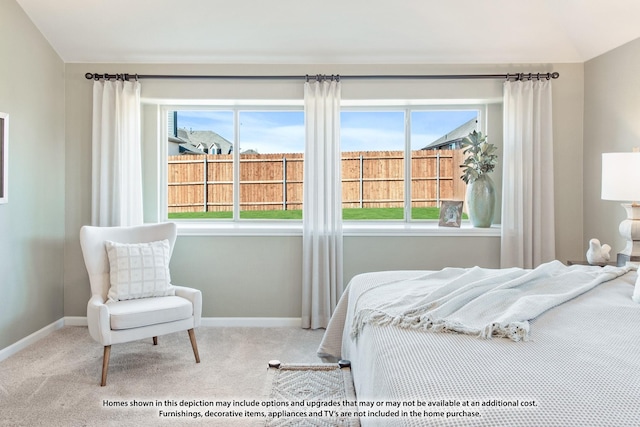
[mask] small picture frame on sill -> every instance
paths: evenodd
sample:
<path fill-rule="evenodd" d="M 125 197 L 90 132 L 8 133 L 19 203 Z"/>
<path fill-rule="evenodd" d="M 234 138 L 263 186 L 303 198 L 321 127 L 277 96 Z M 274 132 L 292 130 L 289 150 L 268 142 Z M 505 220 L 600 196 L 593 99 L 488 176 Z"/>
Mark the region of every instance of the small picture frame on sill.
<path fill-rule="evenodd" d="M 463 205 L 463 201 L 441 201 L 439 222 L 439 226 L 444 227 L 455 227 L 459 228 L 461 225 L 462 213 Z"/>

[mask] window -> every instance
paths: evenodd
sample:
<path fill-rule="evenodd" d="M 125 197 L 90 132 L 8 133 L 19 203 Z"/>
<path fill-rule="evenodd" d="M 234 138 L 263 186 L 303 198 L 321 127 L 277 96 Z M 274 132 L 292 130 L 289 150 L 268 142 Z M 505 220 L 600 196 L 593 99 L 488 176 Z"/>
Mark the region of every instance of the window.
<path fill-rule="evenodd" d="M 461 109 L 409 109 L 387 110 L 375 109 L 342 111 L 341 116 L 341 140 L 343 156 L 343 220 L 434 220 L 439 218 L 440 203 L 444 200 L 464 200 L 466 188 L 463 181 L 459 179 L 459 165 L 464 161 L 460 144 L 461 140 L 479 126 L 480 108 Z"/>
<path fill-rule="evenodd" d="M 342 188 L 343 198 L 343 220 L 400 220 L 404 219 L 405 191 L 404 179 L 405 173 L 405 111 L 382 111 L 341 111 Z"/>
<path fill-rule="evenodd" d="M 233 109 L 227 110 L 189 110 L 171 110 L 167 114 L 168 131 L 167 200 L 168 218 L 173 219 L 300 219 L 302 215 L 302 166 L 304 146 L 304 116 L 302 111 L 258 110 Z"/>
<path fill-rule="evenodd" d="M 167 218 L 174 219 L 249 220 L 300 220 L 302 216 L 302 191 L 304 143 L 304 113 L 301 106 L 289 107 L 252 107 L 210 107 L 166 108 L 168 138 L 167 157 Z M 406 222 L 438 219 L 440 203 L 445 200 L 464 200 L 465 186 L 458 171 L 463 159 L 460 141 L 474 129 L 482 130 L 484 106 L 377 107 L 369 105 L 342 107 L 341 118 L 343 217 L 345 221 L 385 221 Z"/>
<path fill-rule="evenodd" d="M 473 130 L 479 130 L 479 110 L 464 110 L 411 110 L 411 127 L 410 131 L 411 151 L 411 219 L 418 220 L 438 219 L 440 204 L 443 200 L 465 200 L 466 185 L 460 178 L 460 166 L 465 161 L 460 142 Z"/>
<path fill-rule="evenodd" d="M 302 219 L 302 189 L 304 138 L 304 115 L 302 111 L 239 111 L 240 125 L 240 218 L 253 219 Z"/>

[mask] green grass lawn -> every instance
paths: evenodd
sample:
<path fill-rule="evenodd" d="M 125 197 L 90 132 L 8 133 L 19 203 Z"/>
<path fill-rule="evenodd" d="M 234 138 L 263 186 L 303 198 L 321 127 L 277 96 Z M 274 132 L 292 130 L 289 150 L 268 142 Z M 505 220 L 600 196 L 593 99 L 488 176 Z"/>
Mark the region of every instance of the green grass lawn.
<path fill-rule="evenodd" d="M 343 220 L 403 220 L 403 208 L 349 208 L 343 210 Z M 241 211 L 240 216 L 241 219 L 274 219 L 281 220 L 285 219 L 298 220 L 302 219 L 302 210 L 271 210 L 269 211 Z M 232 212 L 189 212 L 187 213 L 173 213 L 169 214 L 169 219 L 198 219 L 202 218 L 211 219 L 232 219 Z M 437 220 L 439 217 L 439 208 L 433 207 L 425 208 L 412 208 L 412 219 L 427 220 Z M 467 216 L 463 214 L 465 220 Z"/>

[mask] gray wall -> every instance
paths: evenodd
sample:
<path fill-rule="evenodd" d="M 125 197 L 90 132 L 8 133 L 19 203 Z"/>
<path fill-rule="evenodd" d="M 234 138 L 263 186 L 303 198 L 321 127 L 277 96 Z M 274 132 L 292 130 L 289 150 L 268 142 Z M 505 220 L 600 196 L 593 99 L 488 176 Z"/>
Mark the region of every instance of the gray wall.
<path fill-rule="evenodd" d="M 625 212 L 618 202 L 600 200 L 601 170 L 601 154 L 607 152 L 627 152 L 640 145 L 640 86 L 637 82 L 637 78 L 640 73 L 640 38 L 585 63 L 584 156 L 584 214 L 585 220 L 583 246 L 586 250 L 588 239 L 595 238 L 612 245 L 612 256 L 624 248 L 624 239 L 619 235 L 618 226 L 625 217 Z"/>
<path fill-rule="evenodd" d="M 557 257 L 562 260 L 583 258 L 586 239 L 593 236 L 613 241 L 620 218 L 610 219 L 616 203 L 599 201 L 599 152 L 615 148 L 627 150 L 638 143 L 638 89 L 631 84 L 638 70 L 639 45 L 637 41 L 585 64 L 408 66 L 370 65 L 353 66 L 255 65 L 164 65 L 64 64 L 14 0 L 0 0 L 0 52 L 5 59 L 0 66 L 0 111 L 10 113 L 10 182 L 9 203 L 0 208 L 0 348 L 6 347 L 64 316 L 85 316 L 89 287 L 78 241 L 79 228 L 90 221 L 91 82 L 83 78 L 86 71 L 147 73 L 300 74 L 490 73 L 554 69 L 562 74 L 554 84 L 554 136 Z M 172 265 L 174 282 L 201 288 L 205 296 L 204 316 L 241 316 L 298 317 L 301 279 L 300 236 L 232 236 L 179 237 Z M 390 269 L 439 268 L 446 265 L 498 267 L 500 240 L 495 237 L 349 236 L 345 237 L 345 280 L 362 271 Z M 392 82 L 363 81 L 343 85 L 343 99 L 442 98 L 483 98 L 491 102 L 501 98 L 501 81 Z M 240 85 L 192 81 L 143 81 L 143 95 L 152 103 L 162 99 L 224 98 L 266 99 L 301 99 L 302 84 L 267 84 L 249 81 Z M 145 188 L 154 190 L 157 171 L 153 152 L 155 119 L 153 104 L 146 105 L 143 116 L 145 131 Z M 145 193 L 146 219 L 154 221 L 157 192 Z M 585 143 L 583 151 L 583 110 L 586 121 Z M 496 110 L 489 120 L 498 120 Z"/>
<path fill-rule="evenodd" d="M 0 111 L 10 114 L 9 139 L 9 204 L 0 204 L 0 350 L 57 320 L 64 316 L 63 295 L 64 223 L 65 142 L 64 137 L 64 64 L 14 0 L 0 0 Z"/>
<path fill-rule="evenodd" d="M 85 72 L 124 72 L 146 74 L 314 74 L 395 74 L 489 73 L 554 69 L 562 74 L 554 84 L 554 118 L 557 236 L 557 254 L 559 259 L 580 259 L 582 251 L 582 144 L 583 64 L 564 64 L 529 66 L 471 66 L 305 65 L 174 65 L 66 64 L 67 163 L 75 166 L 66 171 L 67 240 L 65 264 L 65 316 L 84 316 L 89 287 L 77 239 L 78 228 L 90 221 L 90 138 L 91 82 L 84 79 Z M 179 236 L 172 262 L 172 277 L 174 282 L 201 288 L 204 295 L 203 317 L 300 317 L 301 236 Z M 435 269 L 450 265 L 499 267 L 499 237 L 389 236 L 349 236 L 345 238 L 345 282 L 359 272 L 388 269 Z M 157 220 L 157 104 L 184 99 L 302 99 L 302 82 L 248 82 L 237 84 L 216 81 L 148 80 L 142 82 L 145 174 L 145 220 Z M 499 102 L 502 96 L 502 80 L 402 81 L 344 81 L 342 89 L 342 99 L 481 99 L 491 103 Z M 488 113 L 492 141 L 501 143 L 501 108 L 493 103 Z"/>

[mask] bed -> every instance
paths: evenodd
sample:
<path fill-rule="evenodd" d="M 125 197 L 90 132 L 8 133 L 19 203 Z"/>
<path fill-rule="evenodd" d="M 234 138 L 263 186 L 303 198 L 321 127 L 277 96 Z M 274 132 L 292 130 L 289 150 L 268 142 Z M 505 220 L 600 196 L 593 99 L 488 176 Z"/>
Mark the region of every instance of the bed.
<path fill-rule="evenodd" d="M 360 274 L 352 279 L 339 302 L 318 350 L 318 355 L 326 361 L 341 359 L 350 360 L 358 402 L 376 402 L 381 412 L 369 412 L 363 404 L 359 409 L 368 415 L 360 419 L 363 426 L 418 426 L 441 425 L 498 426 L 640 426 L 640 304 L 631 301 L 638 272 L 632 265 L 623 269 L 614 267 L 565 266 L 555 260 L 550 264 L 556 273 L 569 276 L 556 277 L 554 285 L 585 286 L 582 292 L 567 297 L 520 323 L 525 329 L 509 336 L 490 324 L 484 331 L 456 329 L 456 322 L 433 321 L 433 299 L 425 305 L 435 290 L 452 284 L 440 279 L 435 285 L 429 281 L 437 271 L 389 271 Z M 475 269 L 443 269 L 467 276 L 482 272 L 484 284 L 490 282 L 492 274 L 502 274 L 505 270 Z M 530 274 L 534 270 L 521 270 L 522 274 Z"/>

